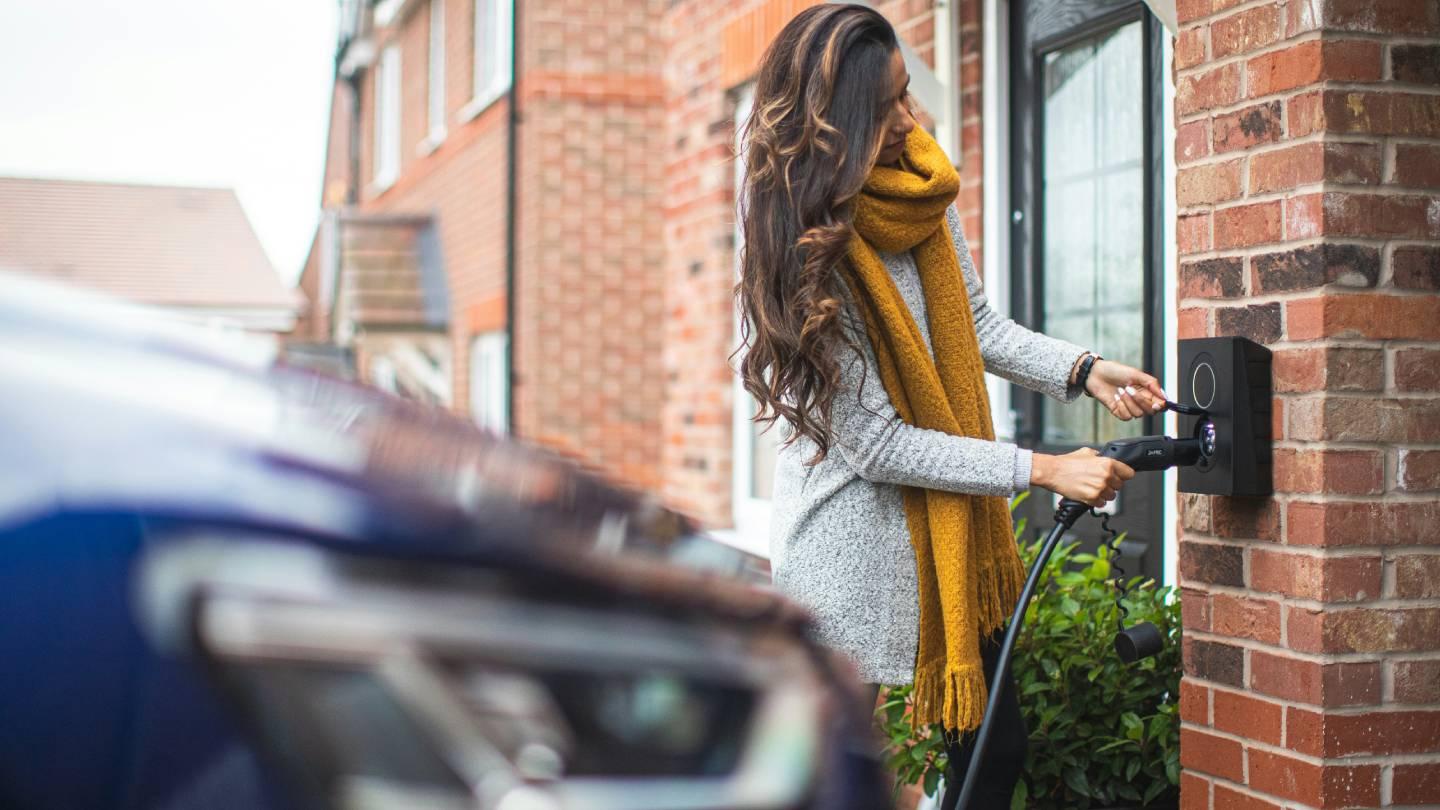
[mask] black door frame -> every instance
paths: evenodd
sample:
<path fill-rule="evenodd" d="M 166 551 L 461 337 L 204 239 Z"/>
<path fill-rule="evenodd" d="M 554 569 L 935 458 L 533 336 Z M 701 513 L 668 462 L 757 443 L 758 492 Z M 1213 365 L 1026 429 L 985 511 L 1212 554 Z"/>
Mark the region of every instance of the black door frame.
<path fill-rule="evenodd" d="M 1142 354 L 1143 368 L 1162 378 L 1167 349 L 1164 344 L 1166 310 L 1163 296 L 1165 151 L 1157 140 L 1164 131 L 1162 90 L 1159 81 L 1163 75 L 1162 26 L 1141 0 L 1009 0 L 1009 76 L 1010 262 L 1011 314 L 1017 322 L 1043 332 L 1043 281 L 1037 265 L 1044 253 L 1040 179 L 1045 129 L 1039 82 L 1044 54 L 1132 21 L 1141 21 L 1143 60 L 1142 84 L 1146 108 L 1142 138 L 1143 192 L 1142 208 L 1148 217 L 1142 232 L 1144 330 Z M 1131 553 L 1145 551 L 1143 573 L 1161 581 L 1164 568 L 1165 507 L 1163 479 L 1153 475 L 1153 494 L 1144 501 L 1142 514 L 1129 513 L 1117 525 L 1135 521 L 1154 530 L 1145 548 L 1129 543 Z M 1066 452 L 1076 447 L 1044 444 L 1041 394 L 1012 385 L 1012 408 L 1017 412 L 1016 442 L 1043 451 Z M 1028 505 L 1032 523 L 1048 524 L 1049 502 Z M 1164 415 L 1143 417 L 1142 433 L 1163 433 Z M 1082 520 L 1078 534 L 1093 540 L 1099 529 Z"/>

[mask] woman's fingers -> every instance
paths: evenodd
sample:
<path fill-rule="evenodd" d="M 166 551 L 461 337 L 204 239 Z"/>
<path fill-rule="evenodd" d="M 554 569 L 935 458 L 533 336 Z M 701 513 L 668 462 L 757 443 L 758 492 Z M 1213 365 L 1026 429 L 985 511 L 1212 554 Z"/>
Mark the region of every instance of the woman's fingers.
<path fill-rule="evenodd" d="M 1115 499 L 1126 481 L 1135 475 L 1134 469 L 1123 463 L 1111 458 L 1096 458 L 1100 454 L 1093 448 L 1083 447 L 1059 458 L 1062 464 L 1058 477 L 1054 478 L 1055 487 L 1048 483 L 1043 484 L 1065 497 L 1100 508 Z"/>
<path fill-rule="evenodd" d="M 1161 411 L 1167 398 L 1157 378 L 1138 369 L 1121 364 L 1102 361 L 1105 365 L 1096 367 L 1096 371 L 1101 372 L 1099 377 L 1109 390 L 1096 396 L 1108 396 L 1104 403 L 1116 418 L 1125 421 Z"/>
<path fill-rule="evenodd" d="M 1148 374 L 1137 371 L 1133 376 L 1128 386 L 1132 394 L 1148 412 L 1158 411 L 1163 409 L 1167 397 L 1156 378 Z"/>
<path fill-rule="evenodd" d="M 1124 407 L 1121 401 L 1122 393 L 1118 390 L 1113 393 L 1111 398 L 1106 404 L 1109 411 L 1118 419 L 1122 421 L 1129 421 L 1128 409 Z"/>
<path fill-rule="evenodd" d="M 1162 388 L 1158 380 L 1152 376 L 1146 374 L 1136 381 L 1135 385 L 1145 391 L 1154 400 L 1162 404 L 1168 398 Z"/>
<path fill-rule="evenodd" d="M 1121 401 L 1131 418 L 1138 418 L 1144 416 L 1146 412 L 1144 407 L 1137 398 L 1137 390 L 1132 386 L 1126 386 L 1122 391 Z"/>
<path fill-rule="evenodd" d="M 1124 421 L 1145 415 L 1146 410 L 1135 397 L 1136 392 L 1134 388 L 1129 386 L 1118 389 L 1115 393 L 1111 410 L 1116 417 Z"/>

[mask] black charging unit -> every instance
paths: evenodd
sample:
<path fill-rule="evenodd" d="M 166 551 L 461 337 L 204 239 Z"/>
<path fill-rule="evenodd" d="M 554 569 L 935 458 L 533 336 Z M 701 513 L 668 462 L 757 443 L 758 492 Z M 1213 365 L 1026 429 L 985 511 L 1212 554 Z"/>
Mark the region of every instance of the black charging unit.
<path fill-rule="evenodd" d="M 1180 397 L 1166 406 L 1179 414 L 1179 437 L 1149 436 L 1116 440 L 1105 445 L 1100 455 L 1122 461 L 1140 473 L 1179 467 L 1178 490 L 1185 492 L 1230 495 L 1263 495 L 1271 493 L 1272 450 L 1271 423 L 1271 353 L 1265 347 L 1239 336 L 1179 340 Z M 1002 642 L 991 683 L 1002 684 L 1008 675 L 1012 653 L 1029 602 L 1047 562 L 1066 531 L 1091 508 L 1082 503 L 1063 498 L 1056 511 L 1054 525 L 1028 575 Z M 1116 653 L 1128 664 L 1154 655 L 1163 648 L 1164 639 L 1156 626 L 1147 622 L 1120 628 L 1115 641 Z M 996 701 L 988 702 L 955 810 L 967 810 L 995 715 Z"/>
<path fill-rule="evenodd" d="M 1263 346 L 1240 337 L 1179 340 L 1180 402 L 1200 411 L 1204 414 L 1182 413 L 1177 430 L 1183 435 L 1208 430 L 1212 445 L 1197 463 L 1179 467 L 1178 489 L 1183 492 L 1225 495 L 1269 495 L 1272 490 L 1272 413 L 1271 352 Z"/>

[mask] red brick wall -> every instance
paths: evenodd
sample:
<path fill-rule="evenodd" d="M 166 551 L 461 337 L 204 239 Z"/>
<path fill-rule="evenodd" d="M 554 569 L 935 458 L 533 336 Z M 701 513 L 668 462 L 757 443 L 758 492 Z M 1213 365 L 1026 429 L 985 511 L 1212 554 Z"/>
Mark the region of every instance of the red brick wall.
<path fill-rule="evenodd" d="M 668 502 L 715 525 L 728 525 L 730 515 L 731 375 L 724 359 L 732 348 L 733 205 L 733 99 L 717 81 L 721 63 L 720 34 L 726 19 L 744 6 L 738 1 L 691 0 L 673 4 L 664 15 L 666 171 L 664 175 L 665 317 L 663 321 L 664 371 L 667 387 L 661 413 L 663 494 Z"/>
<path fill-rule="evenodd" d="M 401 103 L 401 171 L 403 172 L 421 158 L 428 129 L 428 114 L 429 16 L 427 3 L 416 4 L 416 12 L 409 15 L 400 34 L 403 85 Z"/>
<path fill-rule="evenodd" d="M 660 410 L 664 388 L 660 323 L 665 314 L 661 290 L 663 183 L 665 145 L 660 77 L 662 52 L 657 28 L 664 0 L 601 4 L 583 0 L 543 0 L 522 5 L 521 131 L 519 165 L 520 215 L 516 414 L 520 435 L 581 454 L 627 482 L 654 489 L 659 484 Z"/>
<path fill-rule="evenodd" d="M 1261 2 L 1182 0 L 1176 48 L 1180 337 L 1241 334 L 1270 345 L 1274 352 L 1275 497 L 1262 498 L 1185 497 L 1180 562 L 1186 642 L 1182 697 L 1182 805 L 1188 808 L 1373 807 L 1440 803 L 1440 541 L 1440 373 L 1440 159 L 1440 7 L 1432 0 Z"/>
<path fill-rule="evenodd" d="M 683 0 L 671 4 L 664 14 L 666 151 L 664 219 L 665 262 L 664 374 L 668 384 L 661 419 L 664 442 L 660 455 L 666 500 L 714 526 L 731 526 L 732 372 L 724 360 L 733 348 L 734 218 L 734 168 L 732 159 L 735 95 L 725 76 L 746 75 L 726 64 L 723 33 L 728 22 L 767 4 L 761 0 Z M 965 0 L 961 11 L 967 22 L 958 36 L 966 46 L 961 65 L 967 83 L 963 103 L 967 125 L 960 205 L 967 229 L 978 249 L 980 232 L 979 35 L 979 0 Z M 890 0 L 876 5 L 923 58 L 933 60 L 934 25 L 931 0 Z M 800 4 L 779 2 L 788 11 Z"/>
<path fill-rule="evenodd" d="M 983 5 L 982 0 L 959 0 L 955 53 L 958 61 L 958 76 L 961 149 L 960 162 L 961 188 L 957 202 L 957 209 L 977 269 L 983 278 L 987 270 L 984 260 L 983 225 L 984 164 L 982 122 L 983 96 Z"/>
<path fill-rule="evenodd" d="M 332 90 L 332 95 L 325 158 L 325 164 L 321 200 L 322 207 L 338 206 L 344 203 L 350 177 L 351 161 L 350 127 L 353 104 L 353 94 L 345 83 L 337 83 Z"/>
<path fill-rule="evenodd" d="M 659 415 L 664 387 L 660 339 L 664 137 L 660 87 L 659 0 L 604 5 L 573 0 L 521 4 L 519 85 L 522 122 L 519 133 L 516 368 L 515 413 L 518 435 L 576 453 L 630 483 L 653 488 L 659 484 Z M 378 49 L 397 41 L 402 49 L 402 138 L 400 175 L 390 189 L 373 188 L 375 70 L 367 74 L 361 86 L 361 210 L 367 213 L 429 214 L 435 216 L 450 285 L 455 407 L 467 410 L 469 345 L 473 335 L 505 327 L 507 100 L 503 98 L 470 120 L 464 120 L 473 87 L 473 0 L 446 0 L 446 139 L 432 152 L 427 144 L 429 5 L 413 2 L 409 14 L 378 35 Z"/>

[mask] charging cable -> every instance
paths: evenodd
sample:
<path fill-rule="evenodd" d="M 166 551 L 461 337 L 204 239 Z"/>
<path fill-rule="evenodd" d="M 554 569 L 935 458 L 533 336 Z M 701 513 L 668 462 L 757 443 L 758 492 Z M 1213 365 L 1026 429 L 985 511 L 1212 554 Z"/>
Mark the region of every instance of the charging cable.
<path fill-rule="evenodd" d="M 1101 457 L 1115 458 L 1138 472 L 1157 471 L 1179 466 L 1193 466 L 1207 460 L 1215 448 L 1215 427 L 1203 409 L 1167 401 L 1166 408 L 1181 414 L 1201 417 L 1191 438 L 1178 439 L 1165 436 L 1148 436 L 1110 441 L 1101 452 Z M 1045 567 L 1064 534 L 1087 512 L 1098 515 L 1109 536 L 1107 544 L 1114 553 L 1119 534 L 1108 526 L 1108 517 L 1077 501 L 1062 498 L 1055 514 L 1055 522 L 1030 570 L 1006 630 L 991 681 L 997 691 L 1008 676 L 1015 643 L 1024 620 L 1025 609 L 1032 597 Z M 1121 604 L 1122 620 L 1115 641 L 1116 652 L 1127 664 L 1157 654 L 1163 647 L 1163 637 L 1156 626 L 1148 622 L 1124 627 L 1125 608 Z M 967 810 L 977 782 L 977 775 L 994 722 L 998 700 L 989 700 L 980 726 L 955 810 Z M 1124 594 L 1123 585 L 1117 581 L 1117 605 Z"/>

